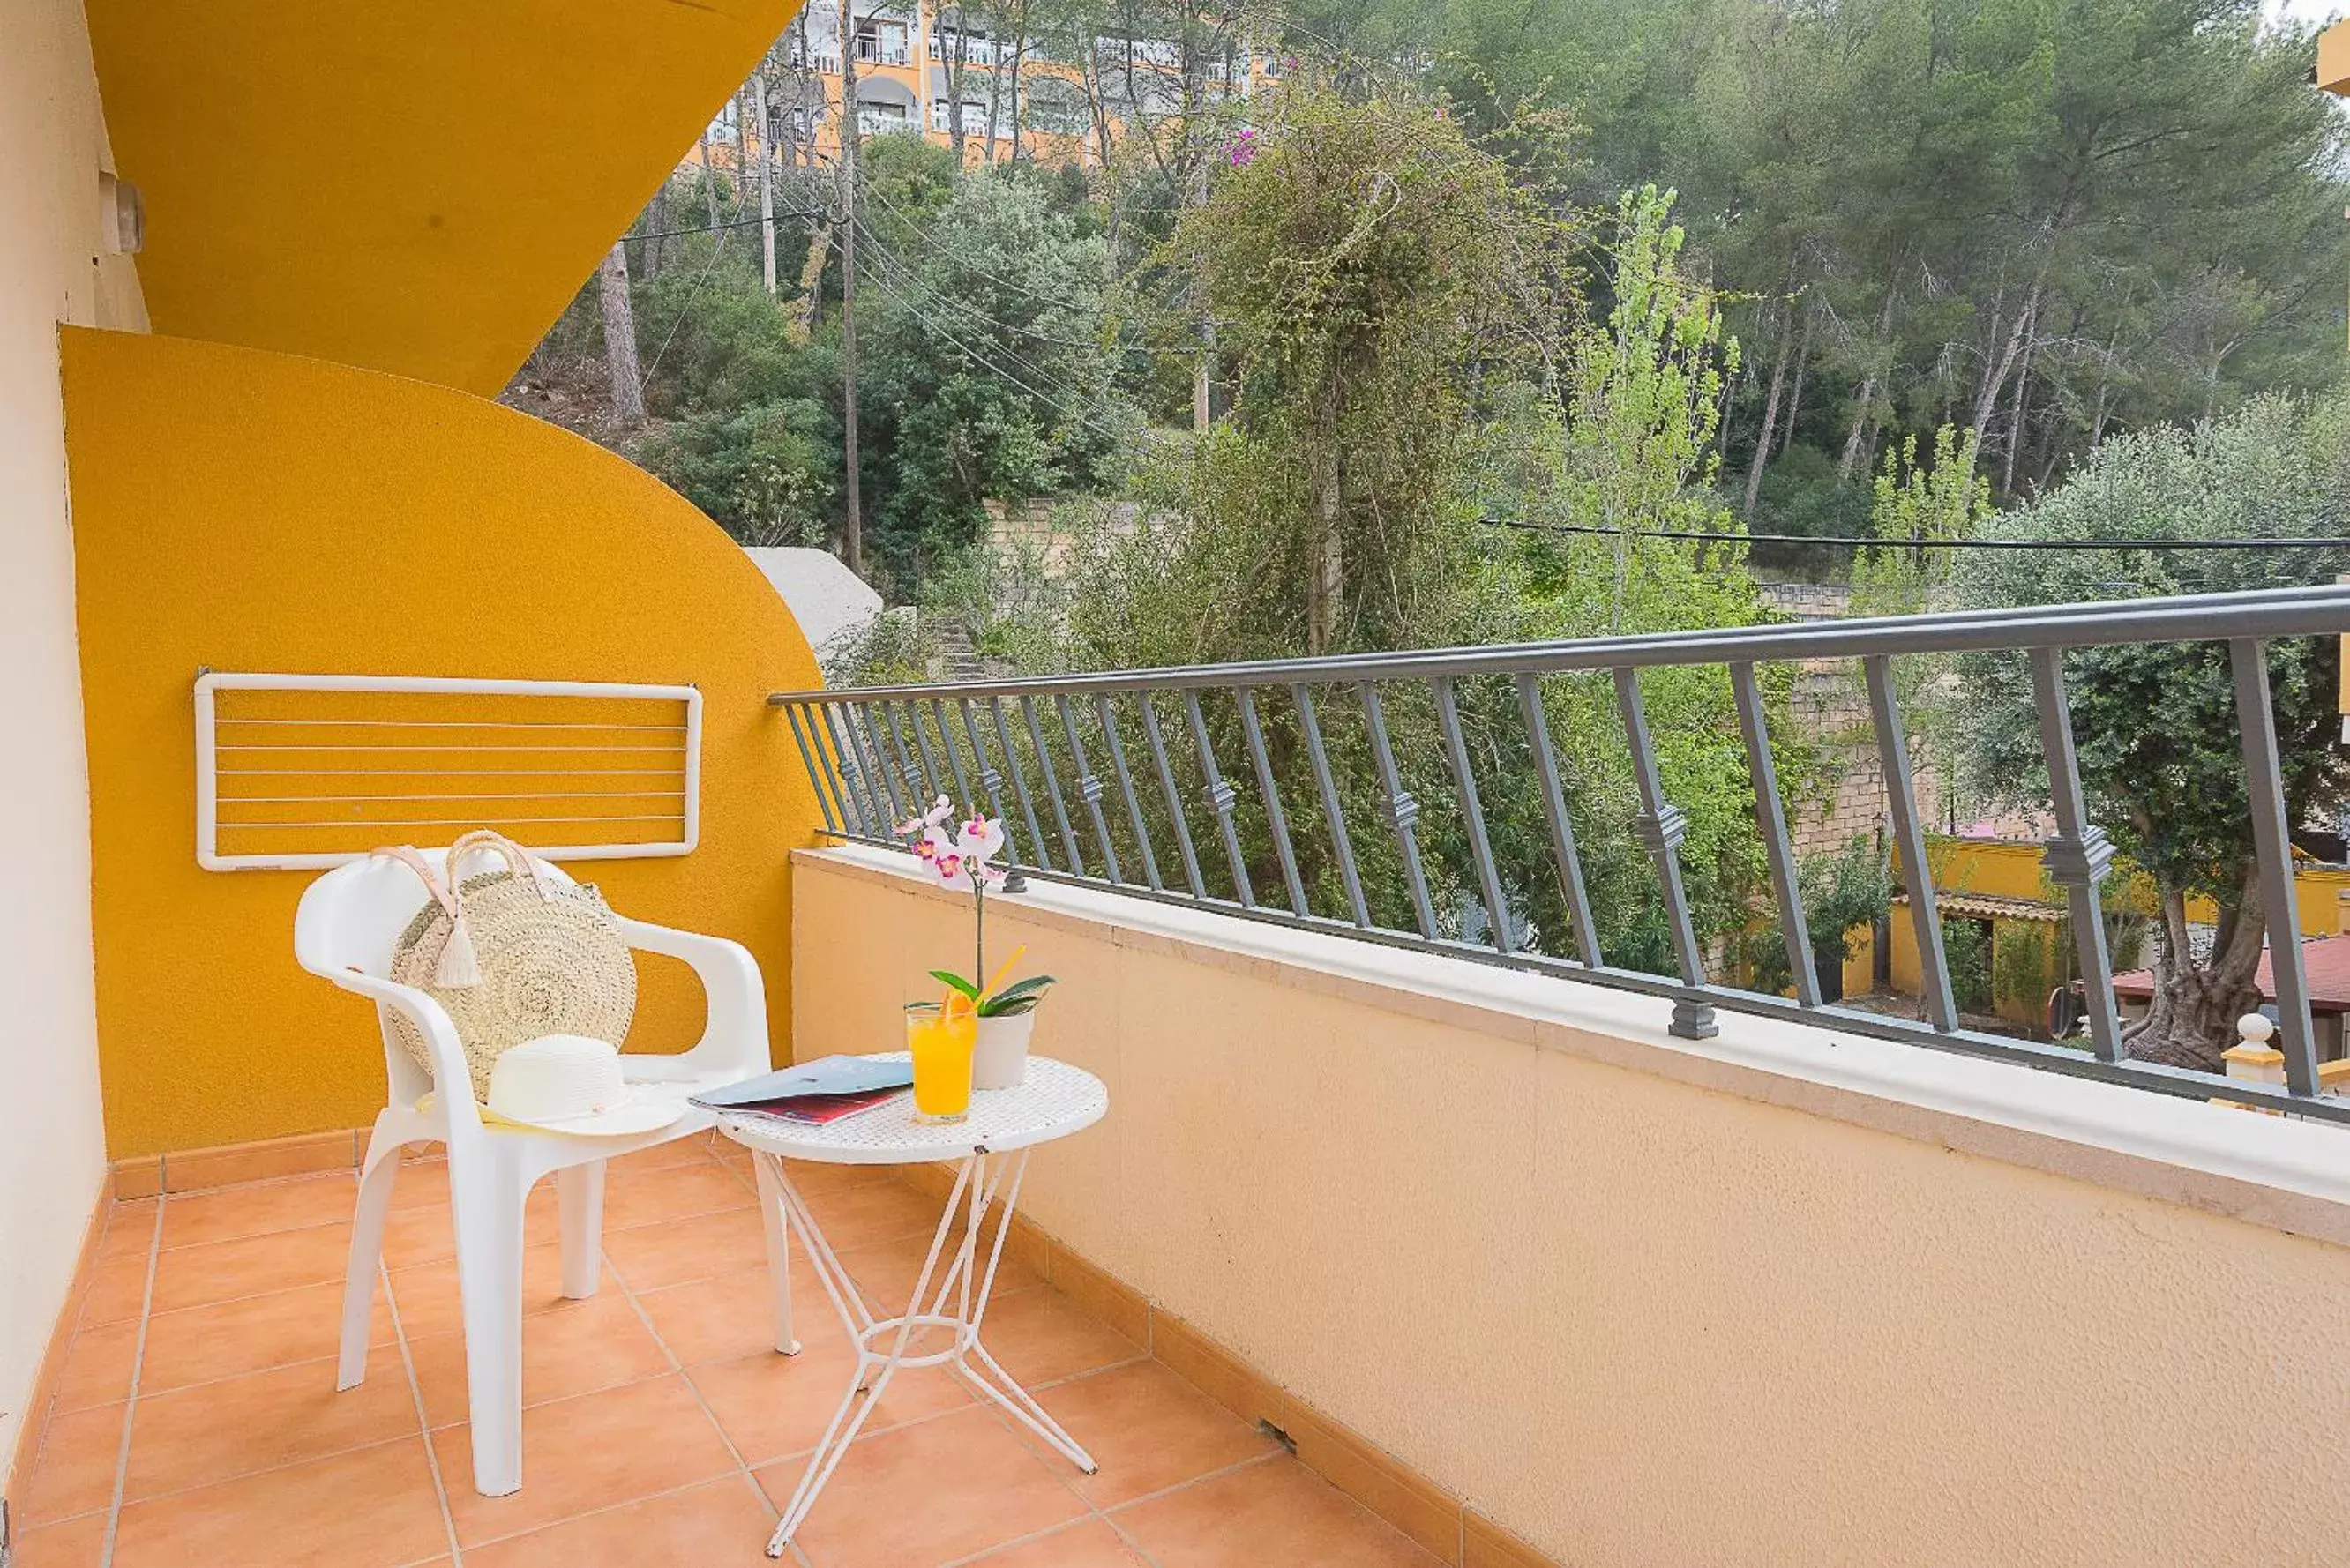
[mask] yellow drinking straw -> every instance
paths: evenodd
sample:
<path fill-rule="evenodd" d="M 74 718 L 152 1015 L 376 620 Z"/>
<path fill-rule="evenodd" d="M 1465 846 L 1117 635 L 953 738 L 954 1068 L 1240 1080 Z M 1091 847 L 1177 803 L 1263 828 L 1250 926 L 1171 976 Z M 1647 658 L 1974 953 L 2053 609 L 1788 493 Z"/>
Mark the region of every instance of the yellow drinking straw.
<path fill-rule="evenodd" d="M 996 992 L 1004 980 L 1024 954 L 1024 944 L 1016 949 L 993 975 L 981 992 L 979 1000 L 983 1002 Z"/>

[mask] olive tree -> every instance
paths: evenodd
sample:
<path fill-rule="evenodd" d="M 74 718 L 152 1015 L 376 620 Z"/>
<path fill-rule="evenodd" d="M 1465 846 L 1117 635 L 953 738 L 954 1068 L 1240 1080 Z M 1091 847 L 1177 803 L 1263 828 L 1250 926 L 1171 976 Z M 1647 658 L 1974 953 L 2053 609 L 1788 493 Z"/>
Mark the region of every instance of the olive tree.
<path fill-rule="evenodd" d="M 2072 716 L 2090 814 L 2153 884 L 2158 918 L 2152 1008 L 2125 1031 L 2126 1051 L 2143 1059 L 2218 1072 L 2237 1017 L 2260 1002 L 2256 973 L 2265 940 L 2297 940 L 2297 932 L 2269 932 L 2258 890 L 2244 765 L 2227 647 L 2202 641 L 2077 649 L 2066 659 Z M 2076 476 L 2039 504 L 1984 526 L 1983 536 L 2023 540 L 2345 537 L 2350 461 L 2341 409 L 2270 396 L 2223 420 L 2128 434 L 2107 441 Z M 1978 606 L 2046 604 L 2196 591 L 2275 587 L 2324 580 L 2341 558 L 2337 549 L 1985 551 L 1961 585 L 1965 600 Z M 2289 639 L 2270 645 L 2269 669 L 2284 794 L 2293 825 L 2327 816 L 2350 798 L 2350 755 L 2338 742 L 2336 639 Z M 1963 659 L 1973 773 L 1994 794 L 2028 803 L 2047 799 L 2046 775 L 2028 671 L 2013 655 Z M 2208 948 L 2192 939 L 2188 901 L 2209 898 L 2217 914 Z"/>

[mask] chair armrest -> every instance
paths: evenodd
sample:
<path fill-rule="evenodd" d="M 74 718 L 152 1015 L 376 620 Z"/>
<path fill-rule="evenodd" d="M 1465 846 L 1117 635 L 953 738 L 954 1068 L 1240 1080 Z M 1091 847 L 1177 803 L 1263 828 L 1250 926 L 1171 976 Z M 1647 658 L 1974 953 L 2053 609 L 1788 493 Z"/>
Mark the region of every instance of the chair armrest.
<path fill-rule="evenodd" d="M 418 1029 L 427 1044 L 434 1087 L 452 1122 L 480 1126 L 468 1062 L 454 1024 L 438 1001 L 422 990 L 352 969 L 319 968 L 310 971 L 341 988 L 402 1012 Z"/>
<path fill-rule="evenodd" d="M 693 970 L 705 990 L 707 1020 L 703 1037 L 691 1049 L 674 1057 L 629 1057 L 631 1077 L 691 1076 L 723 1068 L 748 1076 L 767 1070 L 769 1048 L 763 980 L 757 963 L 746 949 L 732 940 L 672 929 L 620 916 L 621 935 L 631 948 L 681 960 Z"/>

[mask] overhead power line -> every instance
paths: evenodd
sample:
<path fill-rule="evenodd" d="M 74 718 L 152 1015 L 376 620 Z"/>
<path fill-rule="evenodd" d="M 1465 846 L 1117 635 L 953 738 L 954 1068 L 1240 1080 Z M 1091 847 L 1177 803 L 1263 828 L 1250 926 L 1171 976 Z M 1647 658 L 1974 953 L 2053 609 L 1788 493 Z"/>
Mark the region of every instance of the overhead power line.
<path fill-rule="evenodd" d="M 1147 431 L 1119 431 L 1088 415 L 1082 407 L 1073 408 L 1025 380 L 984 350 L 953 332 L 899 291 L 885 270 L 868 275 L 881 291 L 897 302 L 923 330 L 942 339 L 1014 387 L 1075 423 L 1085 425 L 1115 441 L 1150 439 Z M 999 346 L 992 346 L 1001 357 L 1024 364 Z"/>
<path fill-rule="evenodd" d="M 1545 524 L 1525 519 L 1484 517 L 1482 523 L 1534 532 L 1746 544 L 1762 543 L 1891 548 L 2119 551 L 2166 551 L 2194 552 L 2231 549 L 2350 549 L 2350 539 L 2294 536 L 2194 540 L 2151 538 L 2033 540 L 1973 537 L 1910 539 L 1857 536 L 1655 529 L 1622 529 L 1596 524 Z"/>
<path fill-rule="evenodd" d="M 627 242 L 659 240 L 754 226 L 773 220 L 754 216 L 721 223 L 650 233 L 629 233 L 620 237 Z M 823 210 L 777 207 L 774 212 L 774 218 L 822 219 L 831 215 Z M 738 210 L 742 203 L 737 200 Z"/>
<path fill-rule="evenodd" d="M 860 232 L 868 247 L 876 252 L 881 265 L 897 273 L 900 282 L 911 286 L 918 293 L 934 299 L 939 306 L 979 325 L 1010 336 L 1064 348 L 1106 353 L 1115 352 L 1119 346 L 1097 339 L 1077 338 L 1047 332 L 1035 326 L 1004 321 L 928 282 L 914 266 L 889 250 L 867 223 L 858 219 Z"/>
<path fill-rule="evenodd" d="M 1102 420 L 1117 420 L 1118 411 L 1099 400 L 1097 392 L 1071 383 L 985 331 L 946 318 L 963 312 L 1021 336 L 1039 336 L 1032 331 L 999 322 L 931 288 L 858 218 L 852 221 L 882 265 L 868 277 L 905 310 L 920 329 L 945 342 L 1063 416 L 1116 441 L 1139 441 L 1149 446 L 1158 442 L 1147 427 L 1133 431 Z M 917 289 L 931 302 L 908 296 L 908 288 Z"/>

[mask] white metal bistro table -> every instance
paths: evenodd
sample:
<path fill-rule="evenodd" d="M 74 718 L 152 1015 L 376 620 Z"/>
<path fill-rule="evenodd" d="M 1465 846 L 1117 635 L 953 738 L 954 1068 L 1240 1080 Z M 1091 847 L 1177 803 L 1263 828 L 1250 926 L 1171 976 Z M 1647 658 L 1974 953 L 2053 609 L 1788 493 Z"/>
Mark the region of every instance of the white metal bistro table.
<path fill-rule="evenodd" d="M 1089 1475 L 1097 1463 L 1002 1366 L 981 1342 L 981 1327 L 1032 1148 L 1097 1124 L 1108 1110 L 1107 1089 L 1091 1073 L 1049 1058 L 1030 1057 L 1026 1081 L 1017 1088 L 974 1092 L 967 1118 L 949 1125 L 916 1122 L 910 1094 L 823 1126 L 805 1126 L 754 1113 L 721 1113 L 719 1128 L 752 1151 L 770 1226 L 789 1220 L 858 1352 L 857 1369 L 769 1542 L 767 1555 L 780 1557 L 899 1367 L 943 1366 L 976 1394 L 996 1403 Z M 854 1166 L 960 1161 L 958 1175 L 903 1315 L 876 1319 L 840 1262 L 783 1164 L 786 1158 Z M 794 1345 L 785 1247 L 770 1246 L 776 1271 L 778 1344 Z M 945 1350 L 908 1354 L 917 1330 L 946 1331 L 952 1338 Z M 967 1214 L 943 1274 L 931 1288 L 961 1210 Z M 1002 1210 L 981 1260 L 983 1217 L 998 1202 Z M 874 1054 L 867 1060 L 905 1062 L 903 1052 Z"/>

